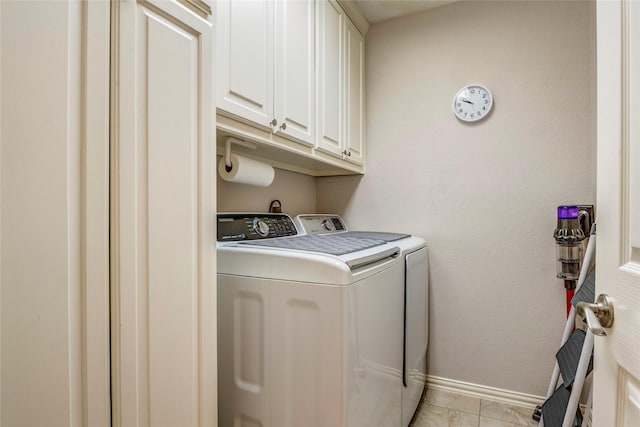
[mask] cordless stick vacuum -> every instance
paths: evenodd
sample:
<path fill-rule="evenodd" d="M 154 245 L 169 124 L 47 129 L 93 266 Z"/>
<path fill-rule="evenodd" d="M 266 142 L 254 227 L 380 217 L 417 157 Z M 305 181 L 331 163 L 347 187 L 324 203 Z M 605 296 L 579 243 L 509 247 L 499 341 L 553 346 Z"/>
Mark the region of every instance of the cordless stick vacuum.
<path fill-rule="evenodd" d="M 566 290 L 566 308 L 568 316 L 571 307 L 571 302 L 576 288 L 576 284 L 580 274 L 584 255 L 584 247 L 583 243 L 589 234 L 593 218 L 593 205 L 580 206 L 576 205 L 570 205 L 568 206 L 558 206 L 557 211 L 557 226 L 554 232 L 554 238 L 556 242 L 557 278 L 564 280 L 564 286 Z"/>

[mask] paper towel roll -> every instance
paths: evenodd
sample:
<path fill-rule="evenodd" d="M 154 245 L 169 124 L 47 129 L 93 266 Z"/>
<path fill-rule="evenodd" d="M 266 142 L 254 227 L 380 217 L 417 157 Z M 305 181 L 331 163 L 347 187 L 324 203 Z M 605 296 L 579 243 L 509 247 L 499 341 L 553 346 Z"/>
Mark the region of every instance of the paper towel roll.
<path fill-rule="evenodd" d="M 231 153 L 230 158 L 232 165 L 230 169 L 227 169 L 223 156 L 219 164 L 218 171 L 223 180 L 230 182 L 266 187 L 271 184 L 274 178 L 274 171 L 273 167 L 265 163 Z"/>

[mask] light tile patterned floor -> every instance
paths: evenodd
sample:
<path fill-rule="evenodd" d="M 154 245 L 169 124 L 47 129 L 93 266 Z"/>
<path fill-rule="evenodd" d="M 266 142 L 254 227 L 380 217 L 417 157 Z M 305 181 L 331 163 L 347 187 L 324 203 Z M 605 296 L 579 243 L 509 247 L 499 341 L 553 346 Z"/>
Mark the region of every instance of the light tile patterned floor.
<path fill-rule="evenodd" d="M 537 426 L 537 423 L 531 419 L 533 408 L 516 406 L 479 398 L 460 395 L 439 390 L 428 389 L 425 394 L 410 427 L 502 427 Z"/>

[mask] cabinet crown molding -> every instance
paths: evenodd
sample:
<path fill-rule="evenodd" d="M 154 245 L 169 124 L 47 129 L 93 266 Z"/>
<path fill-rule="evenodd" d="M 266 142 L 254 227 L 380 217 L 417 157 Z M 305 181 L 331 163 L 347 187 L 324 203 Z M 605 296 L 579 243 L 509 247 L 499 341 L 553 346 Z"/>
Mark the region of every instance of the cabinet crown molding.
<path fill-rule="evenodd" d="M 352 21 L 355 26 L 362 35 L 366 37 L 369 27 L 369 23 L 364 16 L 357 5 L 354 0 L 337 0 L 338 3 Z"/>

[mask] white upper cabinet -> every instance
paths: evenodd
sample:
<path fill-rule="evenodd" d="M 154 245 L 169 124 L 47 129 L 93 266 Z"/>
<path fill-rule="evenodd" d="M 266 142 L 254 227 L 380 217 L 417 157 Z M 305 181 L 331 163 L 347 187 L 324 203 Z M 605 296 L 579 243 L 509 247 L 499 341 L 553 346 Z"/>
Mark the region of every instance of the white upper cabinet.
<path fill-rule="evenodd" d="M 317 87 L 318 97 L 318 135 L 316 147 L 321 150 L 341 157 L 344 150 L 343 112 L 344 106 L 344 25 L 345 15 L 337 3 L 333 0 L 317 2 L 318 54 L 318 61 L 317 65 L 318 73 Z"/>
<path fill-rule="evenodd" d="M 260 0 L 223 0 L 218 3 L 218 36 L 217 40 L 218 74 L 217 108 L 240 118 L 313 146 L 314 130 L 313 126 L 314 112 L 314 2 L 305 0 L 284 1 Z"/>
<path fill-rule="evenodd" d="M 363 161 L 364 129 L 364 38 L 336 2 L 330 0 L 317 3 L 318 57 L 318 134 L 316 148 L 333 156 L 361 165 Z"/>
<path fill-rule="evenodd" d="M 273 117 L 274 51 L 274 10 L 275 2 L 268 0 L 222 0 L 217 2 L 217 42 L 216 46 L 217 56 L 217 107 L 223 110 L 262 126 L 270 128 Z"/>
<path fill-rule="evenodd" d="M 346 71 L 345 76 L 346 88 L 345 93 L 346 97 L 345 106 L 346 109 L 345 116 L 347 122 L 345 126 L 346 136 L 345 135 L 346 143 L 345 155 L 347 160 L 360 164 L 362 164 L 364 159 L 364 93 L 364 38 L 351 22 L 352 21 L 346 20 Z"/>
<path fill-rule="evenodd" d="M 217 97 L 218 131 L 223 136 L 231 135 L 259 143 L 251 155 L 269 160 L 278 167 L 312 175 L 326 175 L 363 172 L 364 118 L 364 36 L 366 22 L 352 3 L 333 0 L 218 0 L 217 5 Z"/>
<path fill-rule="evenodd" d="M 276 27 L 274 117 L 277 122 L 276 131 L 292 137 L 313 145 L 315 100 L 314 88 L 315 74 L 314 54 L 315 50 L 314 20 L 315 14 L 313 1 L 301 0 L 275 2 L 275 29 Z"/>

